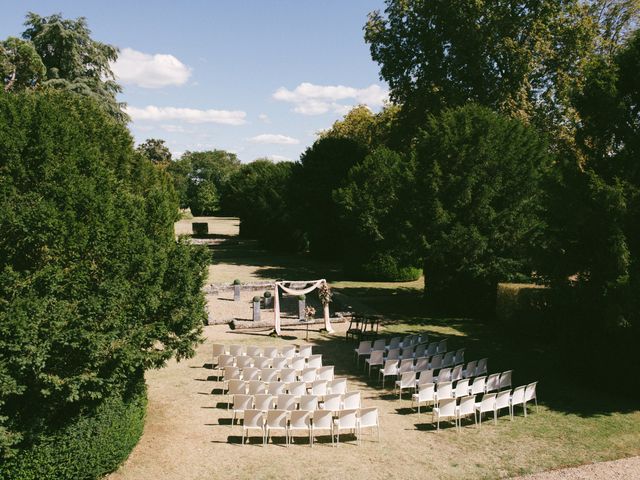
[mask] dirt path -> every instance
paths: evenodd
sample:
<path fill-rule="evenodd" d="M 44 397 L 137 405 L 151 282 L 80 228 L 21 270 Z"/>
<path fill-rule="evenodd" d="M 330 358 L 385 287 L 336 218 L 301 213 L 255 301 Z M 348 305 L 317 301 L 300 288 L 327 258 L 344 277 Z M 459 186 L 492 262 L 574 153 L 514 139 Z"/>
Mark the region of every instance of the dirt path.
<path fill-rule="evenodd" d="M 517 478 L 524 480 L 623 480 L 640 479 L 640 457 L 632 457 L 615 461 L 602 462 L 578 467 L 556 470 L 526 476 Z"/>

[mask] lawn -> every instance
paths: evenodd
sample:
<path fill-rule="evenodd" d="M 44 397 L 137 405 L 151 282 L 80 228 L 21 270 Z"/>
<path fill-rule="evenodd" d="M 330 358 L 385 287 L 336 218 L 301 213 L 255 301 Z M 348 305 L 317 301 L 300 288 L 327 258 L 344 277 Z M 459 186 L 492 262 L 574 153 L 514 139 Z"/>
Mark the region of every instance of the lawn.
<path fill-rule="evenodd" d="M 149 408 L 144 436 L 126 464 L 109 478 L 114 479 L 161 478 L 189 479 L 220 478 L 363 478 L 500 478 L 640 454 L 640 414 L 638 402 L 617 393 L 617 387 L 599 376 L 585 383 L 585 372 L 599 353 L 613 360 L 611 367 L 616 368 L 614 352 L 595 352 L 593 357 L 567 361 L 566 347 L 541 326 L 531 325 L 508 329 L 496 322 L 430 315 L 423 302 L 419 282 L 399 285 L 356 282 L 341 278 L 338 270 L 330 265 L 324 276 L 319 264 L 301 256 L 270 255 L 252 243 L 234 242 L 215 248 L 211 273 L 215 281 L 227 281 L 235 275 L 262 279 L 271 278 L 269 272 L 287 273 L 286 278 L 297 279 L 321 276 L 331 279 L 334 289 L 385 316 L 381 332 L 386 336 L 425 332 L 435 339 L 448 337 L 450 348 L 465 348 L 467 360 L 489 357 L 489 373 L 514 369 L 514 386 L 538 380 L 539 412 L 531 409 L 526 420 L 518 408 L 516 420 L 510 421 L 505 412 L 496 425 L 486 420 L 480 429 L 467 422 L 459 434 L 448 424 L 437 434 L 429 411 L 418 417 L 405 394 L 402 400 L 354 366 L 353 344 L 344 339 L 345 324 L 332 336 L 313 331 L 310 341 L 328 364 L 334 364 L 338 375 L 348 378 L 349 390 L 361 390 L 364 406 L 378 406 L 382 431 L 380 443 L 369 434 L 358 447 L 350 437 L 338 448 L 331 448 L 328 438 L 312 449 L 304 443 L 285 448 L 280 437 L 264 449 L 256 439 L 244 447 L 240 446 L 241 427 L 230 425 L 225 400 L 208 366 L 211 344 L 221 342 L 266 345 L 279 345 L 304 342 L 304 329 L 286 329 L 282 338 L 271 338 L 264 332 L 233 332 L 223 325 L 205 327 L 205 343 L 199 347 L 195 358 L 181 363 L 171 362 L 165 369 L 148 372 Z"/>

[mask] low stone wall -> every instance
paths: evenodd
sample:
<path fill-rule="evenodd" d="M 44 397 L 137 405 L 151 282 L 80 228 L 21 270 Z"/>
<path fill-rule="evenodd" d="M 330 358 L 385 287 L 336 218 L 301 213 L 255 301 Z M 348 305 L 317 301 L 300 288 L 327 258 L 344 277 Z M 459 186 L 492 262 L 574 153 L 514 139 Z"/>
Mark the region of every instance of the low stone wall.
<path fill-rule="evenodd" d="M 233 319 L 228 322 L 231 329 L 263 329 L 274 328 L 274 318 L 257 322 L 255 322 L 248 320 Z M 281 318 L 281 327 L 294 326 L 306 327 L 306 322 L 301 322 L 297 319 L 291 318 Z M 330 319 L 331 323 L 343 323 L 346 321 L 344 317 L 338 316 Z M 308 324 L 311 325 L 324 325 L 324 318 L 317 318 Z"/>

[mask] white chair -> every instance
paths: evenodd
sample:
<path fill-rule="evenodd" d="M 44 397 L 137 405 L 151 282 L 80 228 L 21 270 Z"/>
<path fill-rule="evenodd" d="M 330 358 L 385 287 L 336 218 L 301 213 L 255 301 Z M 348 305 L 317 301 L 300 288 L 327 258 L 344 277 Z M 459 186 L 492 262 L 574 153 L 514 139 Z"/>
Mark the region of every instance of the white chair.
<path fill-rule="evenodd" d="M 414 371 L 414 366 L 412 357 L 407 359 L 403 358 L 400 362 L 398 370 L 398 375 L 400 376 L 405 373 L 408 372 Z"/>
<path fill-rule="evenodd" d="M 453 368 L 451 376 L 451 380 L 455 382 L 464 378 L 462 372 L 463 366 L 464 365 L 461 364 L 457 365 Z"/>
<path fill-rule="evenodd" d="M 438 406 L 433 408 L 432 413 L 432 423 L 437 421 L 437 431 L 439 431 L 439 425 L 441 420 L 452 419 L 456 422 L 456 399 L 452 398 L 448 398 L 438 402 Z"/>
<path fill-rule="evenodd" d="M 420 343 L 422 344 L 418 344 L 415 348 L 414 355 L 415 358 L 419 358 L 425 356 L 425 354 L 427 346 L 425 343 Z"/>
<path fill-rule="evenodd" d="M 483 358 L 478 361 L 475 372 L 475 376 L 486 375 L 488 370 L 488 360 L 487 358 Z"/>
<path fill-rule="evenodd" d="M 380 338 L 380 339 L 375 340 L 372 346 L 372 351 L 385 351 L 385 346 L 386 342 L 384 338 Z"/>
<path fill-rule="evenodd" d="M 262 381 L 266 383 L 270 383 L 278 380 L 279 377 L 281 372 L 279 370 L 268 368 L 264 368 L 260 370 L 260 377 Z M 294 377 L 295 375 L 295 370 L 294 372 Z"/>
<path fill-rule="evenodd" d="M 287 383 L 291 383 L 297 381 L 297 371 L 294 369 L 289 368 L 285 369 L 281 369 L 279 375 L 279 380 L 282 382 Z"/>
<path fill-rule="evenodd" d="M 241 380 L 234 379 L 229 381 L 227 393 L 228 397 L 227 411 L 230 409 L 231 401 L 234 395 L 245 395 L 247 392 L 247 385 L 245 381 Z"/>
<path fill-rule="evenodd" d="M 317 374 L 317 369 L 315 368 L 306 368 L 301 371 L 301 372 L 299 376 L 300 381 L 306 382 L 308 386 L 309 385 L 316 380 Z"/>
<path fill-rule="evenodd" d="M 271 364 L 273 369 L 276 370 L 287 368 L 288 363 L 288 359 L 285 357 L 275 357 L 271 359 Z"/>
<path fill-rule="evenodd" d="M 525 418 L 527 415 L 527 403 L 531 401 L 535 401 L 536 411 L 537 413 L 538 409 L 537 398 L 536 391 L 537 381 L 527 385 L 525 390 L 524 403 L 524 408 Z"/>
<path fill-rule="evenodd" d="M 236 357 L 244 355 L 244 347 L 241 345 L 231 345 L 229 348 L 229 354 L 232 356 Z"/>
<path fill-rule="evenodd" d="M 217 368 L 220 373 L 217 378 L 219 380 L 224 373 L 224 369 L 235 366 L 235 357 L 230 355 L 222 354 L 218 355 L 218 363 Z"/>
<path fill-rule="evenodd" d="M 259 380 L 252 380 L 247 383 L 247 393 L 250 395 L 265 394 L 267 390 L 267 384 Z"/>
<path fill-rule="evenodd" d="M 502 408 L 507 408 L 510 416 L 511 419 L 511 411 L 510 400 L 511 394 L 510 390 L 503 390 L 496 395 L 495 409 L 496 413 L 495 419 L 495 423 L 497 423 L 497 416 Z"/>
<path fill-rule="evenodd" d="M 458 349 L 455 353 L 454 360 L 454 365 L 460 365 L 464 364 L 464 360 L 465 348 L 460 348 L 462 349 Z"/>
<path fill-rule="evenodd" d="M 332 364 L 331 366 L 327 366 L 321 367 L 317 369 L 317 379 L 330 381 L 334 379 L 334 367 Z"/>
<path fill-rule="evenodd" d="M 322 363 L 322 355 L 320 354 L 313 354 L 308 357 L 307 362 L 307 367 L 312 368 L 320 368 L 323 366 Z"/>
<path fill-rule="evenodd" d="M 276 408 L 280 410 L 285 410 L 289 411 L 297 409 L 297 399 L 295 395 L 287 394 L 278 394 L 276 401 Z"/>
<path fill-rule="evenodd" d="M 306 394 L 307 392 L 307 385 L 304 381 L 300 381 L 298 382 L 292 382 L 287 384 L 287 390 L 289 394 L 296 396 L 301 396 Z"/>
<path fill-rule="evenodd" d="M 525 398 L 525 392 L 526 386 L 519 386 L 514 389 L 512 394 L 510 398 L 510 403 L 511 419 L 513 420 L 515 408 L 516 405 L 522 405 L 525 410 L 525 415 L 526 417 Z"/>
<path fill-rule="evenodd" d="M 400 345 L 402 338 L 397 336 L 392 338 L 391 339 L 389 345 L 387 346 L 387 350 L 398 349 Z"/>
<path fill-rule="evenodd" d="M 437 383 L 437 389 L 435 394 L 436 406 L 443 400 L 447 400 L 453 398 L 453 393 L 452 382 L 441 382 Z"/>
<path fill-rule="evenodd" d="M 311 418 L 312 412 L 304 410 L 295 410 L 290 412 L 290 418 L 288 430 L 289 434 L 289 444 L 294 443 L 293 432 L 296 431 L 306 431 L 307 437 L 308 435 L 310 446 L 311 444 Z"/>
<path fill-rule="evenodd" d="M 361 393 L 358 391 L 354 392 L 350 392 L 343 395 L 342 408 L 345 409 L 357 409 L 361 408 Z"/>
<path fill-rule="evenodd" d="M 227 383 L 231 380 L 242 380 L 242 370 L 237 367 L 229 367 L 225 367 L 223 371 L 223 382 Z M 226 390 L 227 387 L 223 388 Z"/>
<path fill-rule="evenodd" d="M 305 358 L 305 359 L 312 355 L 312 345 L 308 344 L 304 344 L 306 345 L 300 345 L 298 349 L 298 356 Z"/>
<path fill-rule="evenodd" d="M 385 360 L 399 360 L 400 358 L 400 349 L 398 348 L 394 348 L 389 350 L 388 351 Z"/>
<path fill-rule="evenodd" d="M 509 371 L 502 372 L 500 375 L 499 384 L 499 390 L 507 389 L 511 389 L 512 385 L 512 376 L 513 370 L 509 370 Z"/>
<path fill-rule="evenodd" d="M 257 380 L 261 378 L 261 370 L 257 368 L 251 367 L 247 368 L 244 368 L 242 372 L 242 379 L 248 382 L 248 381 Z"/>
<path fill-rule="evenodd" d="M 287 383 L 283 382 L 270 382 L 268 385 L 267 393 L 271 395 L 277 395 L 281 394 L 286 393 L 286 391 Z"/>
<path fill-rule="evenodd" d="M 302 370 L 306 367 L 305 358 L 300 356 L 296 356 L 289 359 L 289 367 L 297 371 L 301 371 Z"/>
<path fill-rule="evenodd" d="M 495 374 L 491 374 L 486 378 L 485 392 L 489 393 L 492 392 L 497 391 L 499 388 L 499 383 L 500 375 L 501 374 L 497 373 Z"/>
<path fill-rule="evenodd" d="M 225 345 L 221 344 L 213 344 L 212 347 L 212 355 L 213 353 L 212 362 L 212 367 L 214 368 L 218 366 L 218 362 L 219 358 L 220 355 L 224 355 L 227 353 Z"/>
<path fill-rule="evenodd" d="M 249 410 L 253 408 L 253 403 L 254 399 L 252 395 L 237 394 L 233 396 L 233 413 L 231 425 L 232 427 L 235 423 L 235 419 L 240 415 L 244 415 L 244 411 Z"/>
<path fill-rule="evenodd" d="M 368 371 L 369 377 L 371 374 L 371 369 L 376 366 L 380 368 L 384 365 L 384 350 L 372 350 L 370 357 L 365 359 L 365 368 L 368 364 Z"/>
<path fill-rule="evenodd" d="M 324 396 L 324 401 L 321 407 L 323 410 L 337 411 L 342 408 L 342 404 L 343 398 L 342 394 L 328 394 Z"/>
<path fill-rule="evenodd" d="M 477 425 L 475 402 L 477 396 L 471 395 L 460 398 L 460 404 L 456 408 L 456 414 L 458 422 L 458 428 L 461 429 L 461 419 L 472 415 L 474 419 L 474 424 Z"/>
<path fill-rule="evenodd" d="M 257 368 L 264 369 L 271 367 L 272 359 L 268 357 L 255 357 L 254 359 L 253 366 Z"/>
<path fill-rule="evenodd" d="M 407 345 L 402 348 L 401 358 L 404 360 L 409 359 L 413 360 L 415 347 L 412 345 Z"/>
<path fill-rule="evenodd" d="M 246 355 L 251 356 L 260 356 L 264 353 L 263 352 L 262 348 L 255 346 L 251 345 L 246 347 Z"/>
<path fill-rule="evenodd" d="M 442 368 L 435 379 L 436 383 L 444 382 L 448 382 L 452 381 L 451 368 Z"/>
<path fill-rule="evenodd" d="M 400 400 L 402 393 L 403 389 L 411 389 L 415 391 L 416 379 L 416 372 L 412 371 L 404 372 L 400 377 L 400 379 L 395 382 L 395 389 L 398 390 L 399 398 Z"/>
<path fill-rule="evenodd" d="M 339 446 L 340 436 L 340 432 L 343 430 L 347 430 L 352 431 L 356 435 L 356 439 L 358 438 L 357 434 L 358 428 L 358 409 L 351 409 L 349 410 L 339 410 L 337 417 L 334 421 L 334 433 L 336 436 L 336 445 Z"/>
<path fill-rule="evenodd" d="M 347 389 L 347 378 L 337 378 L 327 383 L 327 389 L 328 393 L 335 394 L 342 394 L 346 393 Z"/>
<path fill-rule="evenodd" d="M 445 354 L 443 353 L 447 352 L 447 339 L 444 339 L 439 342 L 438 341 L 437 349 L 437 353 L 441 354 Z"/>
<path fill-rule="evenodd" d="M 277 347 L 264 347 L 263 352 L 263 356 L 269 358 L 273 359 L 278 357 L 279 353 Z"/>
<path fill-rule="evenodd" d="M 280 353 L 282 357 L 289 358 L 293 358 L 296 354 L 296 347 L 292 345 L 288 345 L 280 348 Z"/>
<path fill-rule="evenodd" d="M 258 394 L 254 396 L 254 409 L 259 410 L 265 412 L 272 409 L 274 405 L 275 397 L 269 394 Z"/>
<path fill-rule="evenodd" d="M 416 388 L 418 388 L 422 384 L 431 383 L 435 383 L 434 378 L 434 371 L 432 370 L 425 370 L 420 372 L 420 375 L 417 381 Z"/>
<path fill-rule="evenodd" d="M 327 388 L 328 382 L 325 380 L 317 380 L 312 384 L 311 389 L 311 393 L 312 395 L 316 395 L 320 397 L 324 397 L 327 393 Z"/>
<path fill-rule="evenodd" d="M 318 409 L 318 397 L 315 395 L 301 395 L 299 399 L 299 410 L 313 411 Z"/>
<path fill-rule="evenodd" d="M 486 412 L 493 412 L 494 416 L 494 421 L 497 422 L 495 407 L 496 393 L 491 393 L 489 394 L 485 394 L 480 402 L 475 404 L 476 410 L 479 415 L 479 424 L 481 427 L 482 419 L 482 414 Z"/>
<path fill-rule="evenodd" d="M 455 352 L 451 351 L 446 353 L 445 354 L 443 358 L 442 365 L 442 367 L 453 367 L 454 365 L 455 356 Z"/>
<path fill-rule="evenodd" d="M 362 429 L 367 428 L 375 428 L 377 433 L 378 443 L 380 439 L 379 416 L 377 407 L 372 407 L 368 408 L 360 409 L 358 413 L 358 427 L 359 432 L 358 436 L 358 440 L 360 443 L 360 438 L 362 433 Z"/>
<path fill-rule="evenodd" d="M 429 358 L 423 356 L 416 359 L 416 363 L 414 369 L 417 372 L 421 372 L 425 371 L 429 369 Z"/>
<path fill-rule="evenodd" d="M 248 434 L 251 429 L 256 429 L 261 431 L 262 442 L 264 445 L 265 427 L 264 420 L 263 411 L 258 409 L 254 410 L 247 409 L 244 412 L 243 430 L 242 439 L 242 445 L 246 444 L 245 443 L 245 436 L 248 441 Z"/>
<path fill-rule="evenodd" d="M 441 354 L 437 354 L 430 358 L 431 359 L 429 367 L 432 369 L 436 370 L 442 368 L 442 361 L 443 359 Z"/>
<path fill-rule="evenodd" d="M 428 344 L 425 355 L 426 356 L 430 357 L 436 354 L 437 354 L 437 350 L 438 344 L 437 342 L 433 342 Z"/>
<path fill-rule="evenodd" d="M 458 381 L 457 381 L 453 394 L 454 398 L 460 398 L 469 395 L 469 379 L 463 379 Z"/>
<path fill-rule="evenodd" d="M 272 432 L 273 431 L 283 430 L 285 434 L 286 444 L 288 445 L 289 436 L 288 435 L 288 414 L 289 412 L 285 410 L 276 409 L 267 411 L 265 426 L 265 439 L 264 444 L 266 445 L 268 442 Z"/>
<path fill-rule="evenodd" d="M 486 382 L 486 378 L 485 376 L 481 376 L 475 378 L 471 386 L 469 393 L 473 395 L 477 395 L 485 393 Z"/>
<path fill-rule="evenodd" d="M 414 393 L 412 396 L 412 409 L 414 404 L 417 404 L 418 414 L 420 414 L 420 407 L 421 403 L 430 404 L 434 404 L 435 400 L 435 383 L 424 383 L 419 385 L 418 389 L 418 393 Z"/>
<path fill-rule="evenodd" d="M 463 376 L 466 378 L 472 378 L 475 376 L 475 372 L 477 363 L 476 361 L 469 361 L 466 368 L 463 372 Z"/>
<path fill-rule="evenodd" d="M 356 357 L 357 366 L 359 365 L 359 361 L 360 357 L 366 357 L 370 355 L 372 350 L 372 342 L 365 340 L 360 342 L 358 347 L 354 349 L 354 353 Z"/>
<path fill-rule="evenodd" d="M 329 410 L 314 410 L 312 420 L 311 435 L 312 447 L 316 436 L 316 431 L 329 430 L 331 438 L 332 446 L 334 442 L 333 429 L 333 412 Z"/>
<path fill-rule="evenodd" d="M 392 376 L 397 377 L 398 373 L 398 366 L 399 362 L 396 358 L 396 360 L 387 360 L 384 365 L 383 369 L 379 370 L 379 376 L 382 377 L 382 386 L 384 389 L 385 378 L 388 376 Z"/>

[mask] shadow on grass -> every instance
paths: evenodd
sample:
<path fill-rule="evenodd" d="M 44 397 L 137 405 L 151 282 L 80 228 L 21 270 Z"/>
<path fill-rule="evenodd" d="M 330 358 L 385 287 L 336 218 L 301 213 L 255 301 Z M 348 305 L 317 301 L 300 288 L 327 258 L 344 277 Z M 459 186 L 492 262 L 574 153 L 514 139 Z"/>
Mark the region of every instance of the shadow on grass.
<path fill-rule="evenodd" d="M 615 349 L 610 352 L 594 352 L 592 357 L 576 358 L 570 345 L 554 340 L 549 331 L 540 325 L 524 325 L 509 329 L 497 322 L 485 322 L 470 318 L 433 317 L 428 315 L 421 292 L 409 289 L 396 291 L 387 289 L 363 288 L 344 288 L 339 291 L 371 305 L 384 316 L 385 337 L 427 332 L 432 342 L 447 337 L 450 351 L 465 347 L 466 362 L 487 357 L 489 374 L 513 369 L 513 387 L 538 381 L 537 392 L 539 403 L 556 412 L 588 417 L 638 411 L 637 401 L 614 390 L 602 388 L 604 378 L 595 381 L 586 381 L 598 354 L 608 359 L 615 354 Z M 369 379 L 361 367 L 357 369 L 353 351 L 357 342 L 347 341 L 344 337 L 325 336 L 315 339 L 315 351 L 322 354 L 327 364 L 334 364 L 337 375 L 350 374 L 378 390 L 382 399 L 397 400 L 397 396 L 382 388 L 375 378 Z M 612 368 L 622 367 L 614 362 Z"/>

